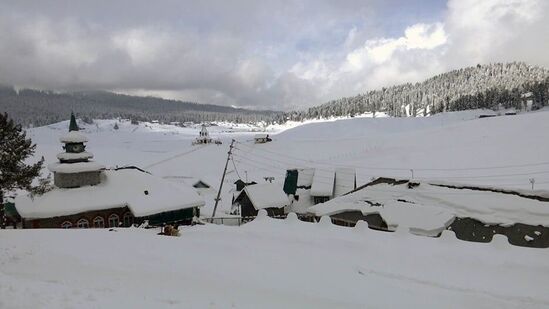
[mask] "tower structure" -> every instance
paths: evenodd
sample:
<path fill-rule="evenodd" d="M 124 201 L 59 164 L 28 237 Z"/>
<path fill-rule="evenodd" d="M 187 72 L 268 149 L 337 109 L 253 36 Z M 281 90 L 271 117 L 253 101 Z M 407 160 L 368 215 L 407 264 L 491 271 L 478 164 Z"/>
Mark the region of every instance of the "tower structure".
<path fill-rule="evenodd" d="M 63 148 L 65 151 L 57 155 L 58 163 L 54 163 L 48 166 L 49 170 L 54 173 L 54 185 L 60 188 L 73 188 L 82 186 L 99 184 L 101 180 L 100 173 L 106 167 L 91 160 L 93 158 L 93 154 L 84 150 L 88 141 L 87 137 L 81 133 L 79 131 L 74 114 L 71 114 L 71 119 L 69 127 L 69 132 L 60 138 L 60 142 L 64 144 Z"/>

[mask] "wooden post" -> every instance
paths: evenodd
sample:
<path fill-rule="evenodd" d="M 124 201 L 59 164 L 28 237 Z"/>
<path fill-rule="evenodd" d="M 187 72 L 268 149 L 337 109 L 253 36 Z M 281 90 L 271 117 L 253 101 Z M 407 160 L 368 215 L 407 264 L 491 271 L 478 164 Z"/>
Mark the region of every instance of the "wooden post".
<path fill-rule="evenodd" d="M 218 205 L 222 188 L 226 174 L 227 169 L 229 160 L 230 160 L 232 153 L 233 146 L 235 141 L 236 140 L 232 139 L 229 149 L 227 158 L 226 162 L 222 176 L 221 181 L 217 195 L 215 199 L 215 203 L 214 208 L 212 215 L 212 223 L 215 216 L 215 215 Z"/>

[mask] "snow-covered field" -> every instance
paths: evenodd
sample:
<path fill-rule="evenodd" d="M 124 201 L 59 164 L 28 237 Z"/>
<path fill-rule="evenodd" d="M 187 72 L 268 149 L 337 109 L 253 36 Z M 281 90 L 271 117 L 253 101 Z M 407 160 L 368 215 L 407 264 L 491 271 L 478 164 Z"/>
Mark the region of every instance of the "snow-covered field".
<path fill-rule="evenodd" d="M 86 126 L 84 131 L 90 140 L 86 149 L 95 155 L 95 160 L 108 166 L 136 165 L 158 176 L 175 181 L 188 182 L 201 179 L 218 189 L 231 138 L 235 139 L 234 164 L 230 162 L 222 199 L 221 210 L 230 209 L 232 183 L 240 178 L 263 183 L 265 177 L 275 177 L 275 182 L 283 182 L 287 168 L 312 167 L 328 170 L 340 167 L 356 168 L 358 185 L 369 182 L 372 178 L 381 176 L 411 178 L 412 170 L 416 180 L 438 180 L 470 184 L 525 189 L 531 189 L 530 178 L 535 179 L 535 189 L 549 189 L 549 111 L 545 111 L 508 116 L 478 119 L 479 115 L 494 112 L 476 110 L 441 114 L 425 118 L 359 118 L 268 127 L 267 131 L 273 134 L 273 143 L 253 144 L 253 132 L 264 128 L 248 125 L 222 124 L 208 128 L 212 137 L 221 139 L 224 145 L 191 146 L 192 140 L 198 135 L 199 127 L 183 128 L 167 125 L 143 123 L 134 126 L 127 122 L 119 122 L 119 130 L 112 129 L 116 120 L 98 120 L 95 125 Z M 56 154 L 62 151 L 58 137 L 67 130 L 68 122 L 28 130 L 37 146 L 37 156 L 43 155 L 47 162 L 54 162 Z M 213 195 L 206 202 L 204 213 L 211 212 Z"/>
<path fill-rule="evenodd" d="M 418 237 L 405 233 L 386 233 L 373 231 L 362 225 L 355 228 L 338 227 L 324 221 L 317 224 L 300 222 L 293 218 L 283 220 L 264 218 L 240 227 L 214 226 L 198 226 L 183 229 L 181 237 L 157 236 L 151 231 L 133 229 L 112 231 L 104 230 L 81 230 L 5 231 L 0 234 L 0 308 L 325 308 L 442 308 L 534 308 L 549 307 L 549 261 L 546 250 L 513 247 L 500 238 L 486 244 L 459 241 L 450 232 L 439 238 Z"/>
<path fill-rule="evenodd" d="M 488 244 L 459 241 L 445 230 L 441 238 L 418 237 L 398 229 L 396 233 L 377 232 L 359 225 L 355 228 L 336 227 L 326 222 L 311 224 L 288 220 L 261 219 L 240 227 L 208 225 L 184 228 L 181 237 L 164 237 L 142 229 L 96 230 L 22 230 L 0 232 L 0 308 L 102 308 L 106 307 L 267 308 L 457 307 L 549 307 L 549 249 L 534 249 L 511 246 L 498 235 Z M 222 139 L 223 145 L 191 146 L 200 129 L 143 123 L 136 126 L 121 120 L 118 131 L 113 129 L 116 120 L 101 120 L 83 129 L 90 141 L 86 149 L 95 155 L 95 160 L 107 166 L 136 165 L 170 181 L 190 183 L 200 179 L 215 187 L 202 193 L 207 202 L 202 212 L 207 216 L 212 212 L 215 190 L 219 184 L 231 139 L 235 139 L 234 160 L 230 162 L 220 208 L 222 217 L 230 208 L 234 180 L 241 178 L 263 183 L 265 177 L 275 177 L 274 183 L 282 183 L 287 168 L 306 167 L 328 170 L 343 167 L 356 169 L 358 186 L 378 176 L 400 177 L 439 181 L 530 190 L 533 177 L 536 190 L 549 190 L 549 111 L 479 119 L 487 111 L 468 111 L 423 118 L 361 118 L 267 127 L 274 141 L 266 144 L 253 144 L 253 133 L 261 127 L 224 124 L 208 128 L 212 137 Z M 45 127 L 30 129 L 29 135 L 37 145 L 37 156 L 43 155 L 48 163 L 54 162 L 56 154 L 62 151 L 58 138 L 68 129 L 68 121 Z"/>

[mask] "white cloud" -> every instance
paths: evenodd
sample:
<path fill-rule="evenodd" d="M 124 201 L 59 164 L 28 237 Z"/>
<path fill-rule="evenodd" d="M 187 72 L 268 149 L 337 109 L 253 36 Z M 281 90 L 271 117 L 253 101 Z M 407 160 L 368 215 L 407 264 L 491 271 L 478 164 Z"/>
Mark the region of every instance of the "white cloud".
<path fill-rule="evenodd" d="M 420 23 L 407 28 L 405 31 L 405 45 L 407 49 L 432 49 L 441 46 L 447 42 L 447 37 L 442 23 L 428 24 L 424 24 Z"/>
<path fill-rule="evenodd" d="M 483 1 L 465 0 L 450 0 L 448 4 L 448 14 L 446 22 L 453 48 L 449 52 L 447 61 L 454 59 L 455 65 L 462 65 L 466 63 L 474 63 L 518 60 L 530 62 L 534 64 L 549 65 L 549 60 L 542 51 L 549 47 L 549 30 L 546 19 L 549 9 L 549 2 L 544 0 L 487 0 Z"/>
<path fill-rule="evenodd" d="M 404 36 L 397 38 L 383 38 L 370 40 L 366 41 L 363 47 L 354 50 L 349 53 L 346 58 L 347 62 L 347 67 L 352 71 L 356 71 L 361 70 L 369 64 L 379 65 L 384 63 L 391 59 L 394 53 L 399 49 L 432 49 L 445 44 L 447 40 L 447 36 L 441 23 L 434 24 L 416 24 L 405 29 Z"/>

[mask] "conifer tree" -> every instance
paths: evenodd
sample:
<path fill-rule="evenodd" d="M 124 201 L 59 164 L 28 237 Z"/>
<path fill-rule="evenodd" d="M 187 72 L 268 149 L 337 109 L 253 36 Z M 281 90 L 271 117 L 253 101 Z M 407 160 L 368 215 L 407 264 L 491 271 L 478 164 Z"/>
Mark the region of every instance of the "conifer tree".
<path fill-rule="evenodd" d="M 4 211 L 4 195 L 13 190 L 18 189 L 25 189 L 32 192 L 36 188 L 32 186 L 33 179 L 39 176 L 44 160 L 44 157 L 36 163 L 29 165 L 24 162 L 33 155 L 36 147 L 36 145 L 32 143 L 31 139 L 26 137 L 26 132 L 22 130 L 21 126 L 14 123 L 14 121 L 8 117 L 7 113 L 0 113 L 0 228 L 5 228 L 6 219 Z"/>

